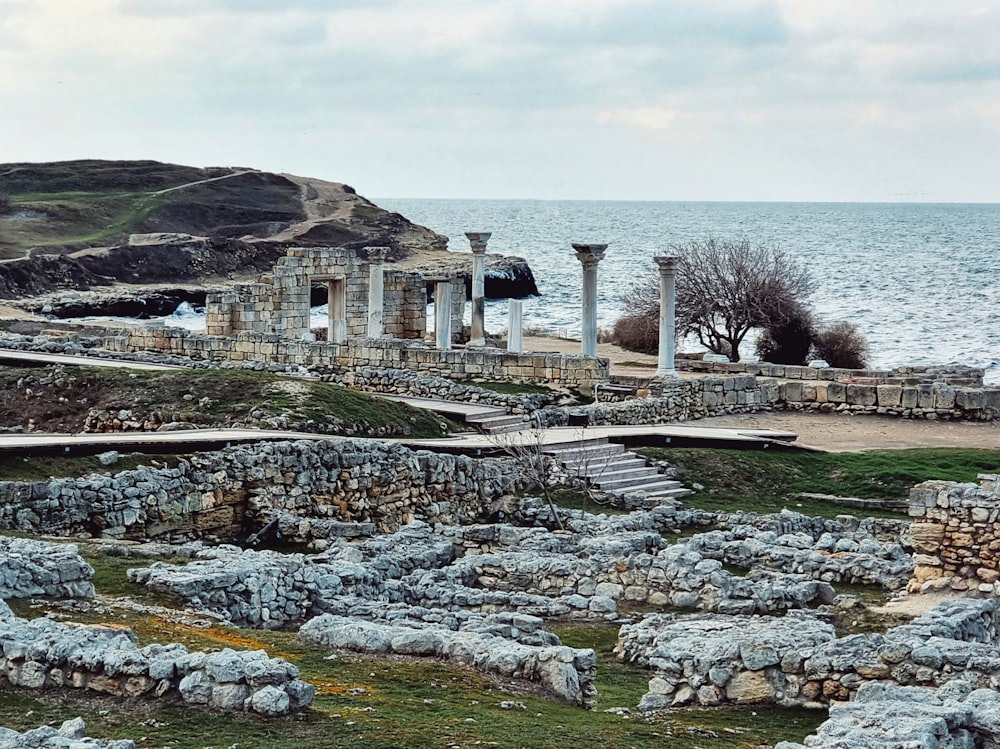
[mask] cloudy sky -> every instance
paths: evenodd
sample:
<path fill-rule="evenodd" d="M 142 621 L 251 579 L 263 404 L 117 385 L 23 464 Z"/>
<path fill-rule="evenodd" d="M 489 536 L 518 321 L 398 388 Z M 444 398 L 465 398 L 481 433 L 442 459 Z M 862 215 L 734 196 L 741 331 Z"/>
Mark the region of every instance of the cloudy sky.
<path fill-rule="evenodd" d="M 147 158 L 196 165 L 241 165 L 343 181 L 372 197 L 578 198 L 666 200 L 1000 201 L 1000 0 L 0 0 L 0 162 L 93 158 Z"/>

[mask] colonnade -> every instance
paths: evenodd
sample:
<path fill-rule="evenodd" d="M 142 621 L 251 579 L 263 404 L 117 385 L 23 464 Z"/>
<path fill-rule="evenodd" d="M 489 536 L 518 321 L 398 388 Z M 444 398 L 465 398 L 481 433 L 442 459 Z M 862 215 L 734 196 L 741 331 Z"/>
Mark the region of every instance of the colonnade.
<path fill-rule="evenodd" d="M 654 258 L 659 270 L 659 328 L 657 378 L 677 377 L 674 363 L 675 351 L 675 300 L 677 260 L 674 256 L 658 256 Z M 573 248 L 582 268 L 581 355 L 591 357 L 597 356 L 597 266 L 605 257 L 608 245 L 593 243 L 572 243 Z M 472 308 L 470 346 L 485 346 L 484 310 L 485 306 L 485 253 L 492 232 L 466 232 L 472 251 Z M 383 335 L 384 291 L 383 287 L 384 265 L 389 247 L 368 247 L 369 268 L 368 337 L 377 338 Z M 451 349 L 451 281 L 443 277 L 429 279 L 435 283 L 435 339 L 437 348 Z M 520 300 L 510 300 L 508 310 L 508 351 L 521 353 L 522 349 L 522 306 Z"/>

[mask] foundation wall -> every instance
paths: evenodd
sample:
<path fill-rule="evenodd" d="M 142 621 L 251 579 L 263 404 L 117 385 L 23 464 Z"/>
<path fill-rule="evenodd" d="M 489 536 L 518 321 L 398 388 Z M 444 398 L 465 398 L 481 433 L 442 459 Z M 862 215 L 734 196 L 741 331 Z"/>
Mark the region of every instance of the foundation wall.
<path fill-rule="evenodd" d="M 151 326 L 105 339 L 105 348 L 118 352 L 135 352 L 148 351 L 214 361 L 243 362 L 263 362 L 304 367 L 331 372 L 370 367 L 405 369 L 452 379 L 480 378 L 499 381 L 538 382 L 587 387 L 608 377 L 609 365 L 608 359 L 548 353 L 511 353 L 499 349 L 441 350 L 420 342 L 395 339 L 350 338 L 344 345 L 322 342 L 292 341 L 278 334 L 244 333 L 231 337 L 196 334 L 174 328 Z"/>

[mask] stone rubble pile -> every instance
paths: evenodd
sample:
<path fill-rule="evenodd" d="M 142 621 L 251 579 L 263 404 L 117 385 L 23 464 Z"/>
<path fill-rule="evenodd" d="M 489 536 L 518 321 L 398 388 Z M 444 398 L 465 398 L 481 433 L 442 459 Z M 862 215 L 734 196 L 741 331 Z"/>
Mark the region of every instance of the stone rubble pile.
<path fill-rule="evenodd" d="M 928 749 L 994 749 L 1000 745 L 1000 693 L 990 689 L 975 689 L 963 681 L 953 681 L 936 690 L 873 682 L 861 685 L 853 702 L 831 706 L 829 718 L 820 726 L 815 735 L 807 737 L 804 744 L 783 741 L 775 745 L 774 749 Z"/>
<path fill-rule="evenodd" d="M 297 678 L 298 669 L 284 660 L 271 658 L 263 651 L 190 652 L 180 644 L 138 646 L 136 636 L 128 629 L 105 626 L 88 626 L 58 623 L 47 619 L 24 620 L 12 615 L 5 604 L 0 612 L 0 676 L 12 685 L 30 689 L 57 688 L 83 689 L 114 696 L 133 698 L 147 698 L 178 694 L 183 701 L 226 710 L 250 711 L 264 715 L 284 715 L 311 705 L 316 689 Z"/>
<path fill-rule="evenodd" d="M 959 678 L 979 688 L 1000 688 L 1000 616 L 996 600 L 960 599 L 943 603 L 912 622 L 880 633 L 834 638 L 832 628 L 807 613 L 798 611 L 783 617 L 739 617 L 723 619 L 655 614 L 621 628 L 617 651 L 624 660 L 653 668 L 656 673 L 641 703 L 643 709 L 654 710 L 676 705 L 763 702 L 814 707 L 852 698 L 863 683 L 878 680 L 906 686 L 939 686 Z"/>
<path fill-rule="evenodd" d="M 713 707 L 722 703 L 745 704 L 766 701 L 786 703 L 781 674 L 799 670 L 803 659 L 818 646 L 836 638 L 832 626 L 804 612 L 791 612 L 784 617 L 740 616 L 720 617 L 701 615 L 689 616 L 651 615 L 634 624 L 622 625 L 616 650 L 620 658 L 635 665 L 654 670 L 657 675 L 649 681 L 649 691 L 638 704 L 641 711 L 651 711 L 694 703 Z"/>
<path fill-rule="evenodd" d="M 69 544 L 56 544 L 27 539 L 0 536 L 0 598 L 22 599 L 38 596 L 48 597 L 93 598 L 95 589 L 90 581 L 95 571 L 79 554 L 76 546 Z"/>
<path fill-rule="evenodd" d="M 0 749 L 135 749 L 135 743 L 131 740 L 100 740 L 86 736 L 86 726 L 82 718 L 78 717 L 63 722 L 58 729 L 52 726 L 44 726 L 22 733 L 0 726 Z"/>
<path fill-rule="evenodd" d="M 751 526 L 737 526 L 730 529 L 703 533 L 685 542 L 688 548 L 710 558 L 744 569 L 761 568 L 803 574 L 822 581 L 856 584 L 879 585 L 893 591 L 904 587 L 913 571 L 912 557 L 897 543 L 879 542 L 865 534 L 839 534 L 825 532 L 817 537 L 805 532 L 778 534 L 773 531 L 761 531 Z"/>
<path fill-rule="evenodd" d="M 391 623 L 363 621 L 358 619 L 324 614 L 309 621 L 300 630 L 299 637 L 308 644 L 378 654 L 388 653 L 421 656 L 442 657 L 480 671 L 539 683 L 561 701 L 587 708 L 593 707 L 596 690 L 592 683 L 596 672 L 596 657 L 593 650 L 569 648 L 560 644 L 526 644 L 515 636 L 502 636 L 490 632 L 474 631 L 465 625 L 456 630 L 442 624 L 394 618 Z M 537 623 L 531 622 L 531 626 L 541 627 L 540 619 Z M 526 622 L 533 617 L 522 617 L 522 621 Z"/>

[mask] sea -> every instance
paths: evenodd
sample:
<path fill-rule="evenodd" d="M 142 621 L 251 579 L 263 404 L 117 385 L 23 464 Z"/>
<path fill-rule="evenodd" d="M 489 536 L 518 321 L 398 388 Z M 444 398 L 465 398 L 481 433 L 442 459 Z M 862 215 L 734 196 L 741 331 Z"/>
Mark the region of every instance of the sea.
<path fill-rule="evenodd" d="M 657 276 L 653 256 L 674 254 L 686 243 L 711 236 L 721 239 L 740 237 L 780 248 L 803 264 L 819 284 L 810 304 L 822 322 L 847 321 L 856 324 L 868 340 L 873 368 L 959 363 L 985 368 L 987 382 L 1000 384 L 1000 204 L 667 202 L 420 199 L 381 198 L 374 202 L 449 237 L 450 250 L 470 252 L 466 231 L 492 231 L 487 252 L 524 257 L 532 268 L 540 294 L 523 302 L 524 326 L 567 337 L 579 337 L 582 269 L 571 246 L 575 242 L 607 243 L 607 255 L 598 267 L 598 325 L 608 329 L 623 312 L 622 295 L 635 283 Z M 497 299 L 486 303 L 486 329 L 493 332 L 506 329 L 507 302 Z M 188 328 L 194 320 L 188 308 L 175 315 Z M 744 358 L 753 358 L 752 340 L 741 347 Z M 685 341 L 680 348 L 697 348 Z"/>

